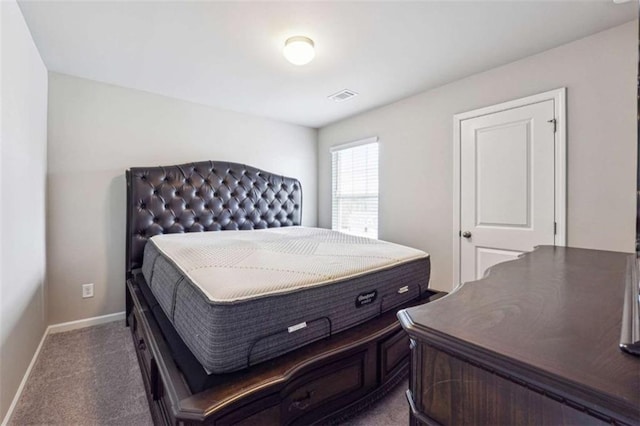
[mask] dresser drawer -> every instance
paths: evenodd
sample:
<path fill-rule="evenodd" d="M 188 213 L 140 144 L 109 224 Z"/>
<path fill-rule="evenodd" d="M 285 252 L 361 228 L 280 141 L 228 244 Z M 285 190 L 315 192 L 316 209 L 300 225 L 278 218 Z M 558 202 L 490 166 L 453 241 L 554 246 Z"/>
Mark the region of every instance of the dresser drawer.
<path fill-rule="evenodd" d="M 347 359 L 326 365 L 303 376 L 282 391 L 281 414 L 285 423 L 289 423 L 315 410 L 330 410 L 331 402 L 340 399 L 343 406 L 346 398 L 356 399 L 360 394 L 359 390 L 364 390 L 365 382 L 364 372 L 366 352 L 362 352 Z"/>

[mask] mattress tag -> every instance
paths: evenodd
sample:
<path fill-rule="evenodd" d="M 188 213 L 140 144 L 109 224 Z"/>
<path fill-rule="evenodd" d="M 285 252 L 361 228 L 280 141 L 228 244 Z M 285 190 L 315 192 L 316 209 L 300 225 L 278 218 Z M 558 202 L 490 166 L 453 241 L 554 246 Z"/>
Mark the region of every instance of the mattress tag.
<path fill-rule="evenodd" d="M 359 308 L 365 305 L 373 303 L 376 300 L 377 296 L 377 290 L 373 290 L 368 292 L 362 293 L 357 296 L 355 303 L 356 308 Z"/>
<path fill-rule="evenodd" d="M 409 287 L 407 286 L 403 286 L 405 287 L 401 287 L 397 292 L 399 294 L 405 293 L 409 291 Z"/>
<path fill-rule="evenodd" d="M 291 333 L 296 331 L 307 327 L 307 323 L 305 322 L 304 322 L 288 327 L 288 332 Z"/>

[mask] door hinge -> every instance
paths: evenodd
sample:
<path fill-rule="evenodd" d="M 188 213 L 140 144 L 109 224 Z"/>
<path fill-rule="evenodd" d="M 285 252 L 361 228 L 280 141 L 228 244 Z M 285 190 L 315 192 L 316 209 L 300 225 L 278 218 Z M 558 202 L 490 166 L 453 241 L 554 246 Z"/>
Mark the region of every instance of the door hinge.
<path fill-rule="evenodd" d="M 557 235 L 557 222 L 554 222 L 554 226 L 553 231 L 554 229 L 554 235 Z"/>
<path fill-rule="evenodd" d="M 557 122 L 556 118 L 551 119 L 546 122 L 551 123 L 553 124 L 553 132 L 556 133 L 557 131 Z"/>

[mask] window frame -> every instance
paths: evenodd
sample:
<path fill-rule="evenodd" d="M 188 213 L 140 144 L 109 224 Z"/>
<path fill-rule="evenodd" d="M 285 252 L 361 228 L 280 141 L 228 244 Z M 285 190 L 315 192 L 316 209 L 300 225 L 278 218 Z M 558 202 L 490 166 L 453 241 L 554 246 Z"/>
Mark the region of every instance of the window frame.
<path fill-rule="evenodd" d="M 334 212 L 334 204 L 336 200 L 336 196 L 337 174 L 334 170 L 334 165 L 333 154 L 337 152 L 365 145 L 376 144 L 378 145 L 377 171 L 378 185 L 378 189 L 375 196 L 377 198 L 376 209 L 376 218 L 377 226 L 375 232 L 375 239 L 379 239 L 379 203 L 380 191 L 379 187 L 380 151 L 379 138 L 376 136 L 362 139 L 351 142 L 334 145 L 329 149 L 331 156 L 330 162 L 331 166 L 331 229 L 335 231 L 334 224 L 335 219 Z"/>

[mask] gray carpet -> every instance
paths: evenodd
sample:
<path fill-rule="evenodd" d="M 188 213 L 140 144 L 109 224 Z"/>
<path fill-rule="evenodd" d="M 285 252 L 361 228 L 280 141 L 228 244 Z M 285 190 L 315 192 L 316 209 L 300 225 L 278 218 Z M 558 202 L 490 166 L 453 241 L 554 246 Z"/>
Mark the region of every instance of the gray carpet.
<path fill-rule="evenodd" d="M 16 425 L 54 424 L 60 425 L 151 425 L 152 421 L 147 404 L 142 381 L 129 329 L 120 322 L 106 324 L 52 335 L 48 336 L 9 424 Z M 384 426 L 407 425 L 409 420 L 407 403 L 404 397 L 405 381 L 372 407 L 344 424 L 350 426 Z"/>
<path fill-rule="evenodd" d="M 152 422 L 129 329 L 121 321 L 62 333 L 49 335 L 45 341 L 42 350 L 10 422 L 11 425 L 51 424 L 66 425 L 151 425 Z"/>
<path fill-rule="evenodd" d="M 405 392 L 408 387 L 408 382 L 405 380 L 383 398 L 374 405 L 350 420 L 340 426 L 404 426 L 409 424 L 409 407 L 405 396 Z"/>

